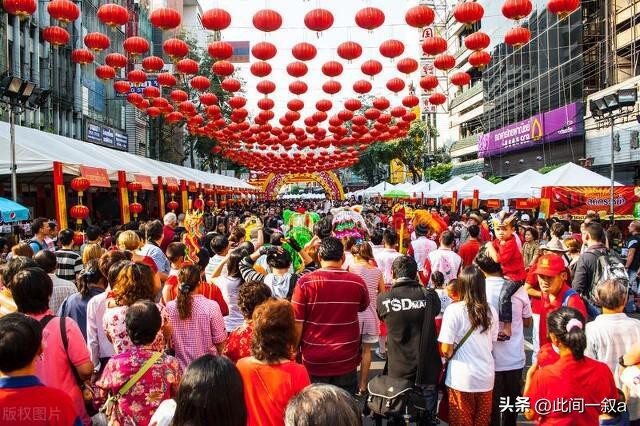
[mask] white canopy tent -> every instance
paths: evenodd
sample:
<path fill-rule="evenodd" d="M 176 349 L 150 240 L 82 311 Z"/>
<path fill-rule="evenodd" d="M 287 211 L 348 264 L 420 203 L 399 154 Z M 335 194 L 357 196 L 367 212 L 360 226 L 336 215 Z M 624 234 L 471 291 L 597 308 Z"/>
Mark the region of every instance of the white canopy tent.
<path fill-rule="evenodd" d="M 21 126 L 16 126 L 16 161 L 18 174 L 52 172 L 54 161 L 62 163 L 64 174 L 79 175 L 81 165 L 106 169 L 110 180 L 117 181 L 117 171 L 126 171 L 129 180 L 133 180 L 133 174 L 138 174 L 150 176 L 155 185 L 155 177 L 170 177 L 231 188 L 254 189 L 251 185 L 237 178 L 202 171 L 159 161 L 69 138 Z M 10 149 L 10 128 L 8 123 L 0 122 L 0 175 L 6 175 L 11 173 Z"/>
<path fill-rule="evenodd" d="M 400 184 L 395 185 L 395 186 L 393 189 L 404 191 L 410 193 L 408 192 L 412 192 L 413 184 L 409 182 L 405 182 Z"/>
<path fill-rule="evenodd" d="M 453 191 L 458 189 L 458 188 L 464 184 L 465 180 L 459 176 L 455 176 L 448 181 L 443 184 L 442 185 L 441 189 L 445 194 L 449 194 Z"/>
<path fill-rule="evenodd" d="M 413 186 L 410 191 L 416 194 L 416 197 L 433 198 L 440 198 L 444 196 L 444 192 L 442 190 L 443 185 L 438 182 L 434 180 L 430 180 L 432 181 L 426 182 L 422 181 Z"/>
<path fill-rule="evenodd" d="M 361 195 L 367 197 L 382 196 L 386 192 L 396 188 L 395 186 L 385 181 L 383 181 L 378 184 L 372 187 L 366 189 L 362 191 Z"/>
<path fill-rule="evenodd" d="M 473 197 L 473 191 L 478 190 L 480 195 L 481 193 L 491 191 L 495 186 L 494 184 L 481 177 L 477 175 L 463 182 L 463 184 L 452 190 L 447 192 L 447 195 L 451 195 L 451 194 L 455 189 L 457 192 L 458 199 L 469 198 Z"/>
<path fill-rule="evenodd" d="M 611 181 L 610 179 L 592 171 L 582 167 L 574 163 L 568 163 L 560 167 L 551 171 L 543 176 L 539 186 L 611 186 Z M 622 184 L 615 182 L 615 186 L 622 186 Z"/>
<path fill-rule="evenodd" d="M 533 169 L 528 169 L 497 184 L 489 191 L 480 192 L 479 198 L 483 200 L 492 199 L 503 199 L 501 200 L 534 197 L 539 197 L 542 184 L 543 175 Z"/>

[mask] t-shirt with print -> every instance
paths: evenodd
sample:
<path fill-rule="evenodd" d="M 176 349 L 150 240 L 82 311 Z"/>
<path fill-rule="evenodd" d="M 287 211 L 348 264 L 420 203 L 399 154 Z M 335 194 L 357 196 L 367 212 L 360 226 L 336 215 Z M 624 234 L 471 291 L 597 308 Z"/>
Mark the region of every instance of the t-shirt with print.
<path fill-rule="evenodd" d="M 464 392 L 486 392 L 493 389 L 495 374 L 495 363 L 492 354 L 493 342 L 497 341 L 498 333 L 498 315 L 496 309 L 489 305 L 491 326 L 486 330 L 475 329 L 450 360 L 445 382 L 448 387 Z M 458 344 L 471 327 L 465 302 L 457 302 L 450 305 L 445 311 L 443 316 L 440 334 L 438 338 L 439 343 Z"/>
<path fill-rule="evenodd" d="M 449 283 L 451 280 L 456 279 L 462 263 L 461 257 L 456 253 L 449 249 L 441 248 L 430 253 L 429 253 L 424 269 L 426 270 L 426 274 L 430 277 L 431 273 L 435 271 L 441 272 L 444 276 L 445 280 L 445 284 Z"/>

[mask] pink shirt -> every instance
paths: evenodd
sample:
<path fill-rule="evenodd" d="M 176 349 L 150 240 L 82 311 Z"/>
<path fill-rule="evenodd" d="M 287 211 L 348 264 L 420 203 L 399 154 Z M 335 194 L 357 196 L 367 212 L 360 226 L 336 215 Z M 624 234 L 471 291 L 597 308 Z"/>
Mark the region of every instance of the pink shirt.
<path fill-rule="evenodd" d="M 79 387 L 76 382 L 69 363 L 69 358 L 75 367 L 90 362 L 90 355 L 85 341 L 77 323 L 72 318 L 64 318 L 69 350 L 65 351 L 62 340 L 60 326 L 60 318 L 56 317 L 50 320 L 43 330 L 42 336 L 43 355 L 36 361 L 36 375 L 44 385 L 60 389 L 66 392 L 72 399 L 76 410 L 76 414 L 80 417 L 84 425 L 92 423 L 85 410 L 83 397 Z M 39 321 L 46 315 L 54 314 L 49 310 L 42 314 L 29 316 Z"/>
<path fill-rule="evenodd" d="M 385 285 L 389 286 L 392 285 L 393 280 L 392 277 L 392 264 L 395 259 L 402 255 L 394 249 L 384 248 L 374 253 L 374 258 L 378 267 L 382 272 Z"/>

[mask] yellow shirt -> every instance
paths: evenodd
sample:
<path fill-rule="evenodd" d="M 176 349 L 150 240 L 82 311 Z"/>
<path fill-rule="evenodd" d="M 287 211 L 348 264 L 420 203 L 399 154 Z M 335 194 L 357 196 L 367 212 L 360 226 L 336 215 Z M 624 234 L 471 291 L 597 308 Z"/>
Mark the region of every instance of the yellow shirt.
<path fill-rule="evenodd" d="M 10 289 L 5 288 L 0 291 L 0 317 L 4 316 L 10 313 L 17 311 L 17 307 L 14 301 Z"/>

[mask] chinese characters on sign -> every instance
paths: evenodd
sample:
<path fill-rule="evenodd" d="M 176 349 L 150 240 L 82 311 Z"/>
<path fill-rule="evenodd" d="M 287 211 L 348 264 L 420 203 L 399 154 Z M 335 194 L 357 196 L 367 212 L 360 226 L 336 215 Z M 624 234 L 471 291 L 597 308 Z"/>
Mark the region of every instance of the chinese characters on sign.
<path fill-rule="evenodd" d="M 583 398 L 559 398 L 554 400 L 540 399 L 536 402 L 534 407 L 531 407 L 531 403 L 529 397 L 519 396 L 513 402 L 510 397 L 500 397 L 499 404 L 500 412 L 522 413 L 533 408 L 536 413 L 541 416 L 545 416 L 554 413 L 584 413 L 586 408 L 598 408 L 602 414 L 616 415 L 626 411 L 626 402 L 605 398 L 599 403 L 586 403 Z"/>

